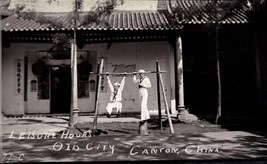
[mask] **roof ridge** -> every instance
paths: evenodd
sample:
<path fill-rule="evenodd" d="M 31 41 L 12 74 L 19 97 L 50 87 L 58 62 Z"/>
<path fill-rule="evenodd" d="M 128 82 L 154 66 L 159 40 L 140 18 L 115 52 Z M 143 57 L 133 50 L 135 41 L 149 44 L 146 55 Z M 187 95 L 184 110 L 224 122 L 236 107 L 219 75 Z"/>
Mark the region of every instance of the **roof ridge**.
<path fill-rule="evenodd" d="M 152 12 L 145 11 L 135 12 L 115 12 L 108 16 L 101 18 L 105 20 L 97 25 L 87 25 L 77 28 L 84 30 L 161 30 L 176 29 L 180 29 L 179 27 L 175 28 L 170 27 L 169 23 L 166 18 L 164 14 L 157 11 Z M 2 31 L 31 31 L 46 30 L 50 31 L 52 29 L 51 25 L 47 24 L 41 24 L 37 21 L 34 21 L 29 24 L 26 19 L 12 15 L 2 20 Z M 52 18 L 54 18 L 60 22 L 63 22 L 66 28 L 53 28 L 56 30 L 67 30 L 70 24 L 66 20 L 67 15 L 62 15 L 55 14 L 57 15 L 51 15 Z M 123 16 L 118 16 L 123 13 L 128 13 Z M 154 22 L 157 24 L 149 23 L 147 24 L 147 22 Z M 136 20 L 140 23 L 135 23 Z M 108 22 L 104 21 L 108 19 Z"/>
<path fill-rule="evenodd" d="M 138 13 L 142 12 L 147 13 L 154 13 L 163 11 L 161 10 L 130 10 L 132 11 L 126 10 L 117 10 L 115 11 L 114 11 L 110 14 L 123 13 Z M 39 12 L 37 13 L 42 13 L 46 15 L 64 15 L 70 13 L 68 12 Z M 80 12 L 80 14 L 85 14 L 91 11 L 82 11 L 84 12 Z"/>

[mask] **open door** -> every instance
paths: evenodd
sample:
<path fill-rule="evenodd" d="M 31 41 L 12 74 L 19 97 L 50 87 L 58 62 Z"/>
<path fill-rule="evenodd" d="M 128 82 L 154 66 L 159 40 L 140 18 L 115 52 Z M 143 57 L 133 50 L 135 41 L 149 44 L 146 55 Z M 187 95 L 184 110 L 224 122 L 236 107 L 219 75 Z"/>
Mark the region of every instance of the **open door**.
<path fill-rule="evenodd" d="M 51 108 L 50 113 L 68 113 L 70 112 L 71 94 L 71 71 L 70 66 L 52 66 L 51 69 Z"/>

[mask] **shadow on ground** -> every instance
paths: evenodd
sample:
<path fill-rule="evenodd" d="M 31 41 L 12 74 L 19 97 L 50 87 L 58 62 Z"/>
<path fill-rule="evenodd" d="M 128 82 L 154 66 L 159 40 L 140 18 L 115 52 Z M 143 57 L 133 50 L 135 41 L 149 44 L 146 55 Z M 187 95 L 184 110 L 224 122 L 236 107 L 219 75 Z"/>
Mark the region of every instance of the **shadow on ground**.
<path fill-rule="evenodd" d="M 203 160 L 216 159 L 266 159 L 267 155 L 267 139 L 259 135 L 245 134 L 241 132 L 233 134 L 228 132 L 221 132 L 220 136 L 216 133 L 190 134 L 178 134 L 172 135 L 168 134 L 164 135 L 149 135 L 145 136 L 135 135 L 125 135 L 101 136 L 81 138 L 75 138 L 70 139 L 63 135 L 63 136 L 58 135 L 56 139 L 15 139 L 3 138 L 3 152 L 18 155 L 23 154 L 23 161 L 30 162 L 67 161 L 108 161 L 143 160 L 192 160 L 199 159 Z M 11 158 L 11 161 L 14 162 L 18 159 Z"/>
<path fill-rule="evenodd" d="M 2 162 L 57 162 L 92 161 L 112 161 L 157 160 L 211 160 L 240 159 L 267 160 L 267 141 L 265 133 L 249 133 L 241 131 L 230 131 L 202 120 L 186 124 L 175 122 L 173 123 L 175 134 L 170 134 L 170 129 L 167 124 L 160 130 L 158 126 L 157 118 L 154 118 L 149 121 L 149 127 L 150 135 L 138 135 L 139 127 L 138 122 L 118 123 L 105 123 L 97 124 L 97 128 L 99 133 L 95 136 L 91 136 L 92 122 L 83 122 L 76 125 L 75 128 L 68 128 L 63 131 L 58 132 L 54 138 L 50 137 L 37 139 L 38 134 L 30 135 L 29 139 L 18 139 L 19 135 L 16 135 L 15 138 L 11 138 L 7 135 L 4 136 L 2 141 L 3 153 Z M 29 119 L 24 122 L 17 122 L 18 124 L 23 123 L 29 123 L 36 124 L 44 122 Z M 45 124 L 54 124 L 54 122 L 45 122 Z"/>

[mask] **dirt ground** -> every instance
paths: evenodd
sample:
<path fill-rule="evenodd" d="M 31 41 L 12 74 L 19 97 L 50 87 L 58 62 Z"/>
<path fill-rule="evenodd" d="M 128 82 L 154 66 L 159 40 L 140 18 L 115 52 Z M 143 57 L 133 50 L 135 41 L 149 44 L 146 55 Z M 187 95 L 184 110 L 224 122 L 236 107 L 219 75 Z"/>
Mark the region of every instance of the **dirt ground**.
<path fill-rule="evenodd" d="M 224 129 L 219 126 L 215 125 L 204 120 L 199 120 L 189 123 L 185 123 L 177 122 L 176 120 L 172 120 L 175 135 L 176 134 L 185 134 L 189 133 L 191 134 L 207 132 L 218 132 L 227 131 L 227 129 Z M 98 135 L 121 135 L 134 134 L 138 134 L 139 132 L 139 123 L 137 122 L 114 122 L 110 123 L 98 123 L 97 125 Z M 157 118 L 151 118 L 148 122 L 148 130 L 150 134 L 170 134 L 170 129 L 169 125 L 168 120 L 163 120 L 162 125 L 163 125 L 161 129 L 159 128 L 159 124 Z M 82 133 L 90 129 L 92 129 L 92 123 L 86 122 L 81 122 L 77 124 L 76 123 L 75 128 L 68 129 L 74 133 L 78 133 L 76 134 Z"/>
<path fill-rule="evenodd" d="M 259 160 L 266 159 L 267 144 L 266 133 L 239 131 L 233 131 L 213 124 L 206 120 L 202 119 L 189 123 L 185 123 L 177 122 L 176 118 L 172 119 L 175 134 L 170 134 L 170 128 L 164 120 L 162 131 L 158 127 L 157 118 L 152 118 L 148 123 L 148 129 L 151 135 L 139 135 L 139 116 L 135 117 L 124 116 L 108 118 L 104 116 L 98 117 L 97 131 L 96 136 L 87 135 L 88 130 L 92 130 L 93 124 L 93 116 L 87 116 L 85 117 L 79 117 L 79 121 L 74 128 L 68 128 L 68 117 L 58 117 L 54 118 L 46 117 L 8 118 L 4 119 L 3 125 L 4 133 L 2 145 L 5 155 L 2 161 L 9 162 L 69 162 L 82 161 L 86 162 L 91 161 L 129 161 L 138 160 L 138 162 L 144 160 L 186 160 L 245 159 L 252 159 L 258 158 Z M 58 134 L 55 138 L 39 139 L 36 136 L 43 133 L 49 133 Z M 24 138 L 28 134 L 34 134 L 28 139 Z M 209 149 L 210 151 L 216 150 L 216 152 L 204 152 Z M 64 132 L 69 129 L 68 135 Z M 175 150 L 175 152 L 170 153 L 170 150 Z M 22 133 L 22 139 L 18 138 Z M 152 150 L 158 150 L 154 154 Z M 10 136 L 14 130 L 14 135 Z M 187 152 L 189 146 L 190 153 Z M 85 136 L 81 135 L 74 134 L 85 134 Z"/>

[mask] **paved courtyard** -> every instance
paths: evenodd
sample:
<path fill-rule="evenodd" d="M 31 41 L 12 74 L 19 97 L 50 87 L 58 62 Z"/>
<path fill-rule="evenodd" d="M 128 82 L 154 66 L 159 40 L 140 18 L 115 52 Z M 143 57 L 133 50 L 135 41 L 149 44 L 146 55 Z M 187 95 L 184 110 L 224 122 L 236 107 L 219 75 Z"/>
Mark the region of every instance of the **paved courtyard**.
<path fill-rule="evenodd" d="M 3 153 L 2 162 L 51 162 L 98 161 L 113 161 L 156 160 L 227 160 L 238 159 L 263 161 L 267 159 L 267 139 L 265 133 L 255 132 L 220 130 L 207 132 L 203 131 L 193 132 L 186 131 L 188 125 L 174 125 L 179 127 L 180 131 L 176 130 L 175 134 L 169 134 L 167 127 L 165 133 L 152 133 L 148 135 L 139 135 L 137 133 L 117 133 L 114 135 L 109 134 L 97 136 L 92 136 L 90 131 L 84 131 L 80 135 L 74 134 L 70 131 L 66 130 L 68 121 L 66 117 L 57 118 L 41 117 L 31 117 L 29 118 L 3 118 L 2 127 L 2 141 Z M 136 129 L 140 119 L 131 117 L 113 118 L 100 117 L 98 120 L 99 128 L 103 129 L 103 125 L 107 126 L 111 124 L 120 125 L 127 124 L 133 126 L 132 129 Z M 90 123 L 94 118 L 89 116 L 80 117 L 80 122 Z M 208 125 L 198 125 L 196 129 L 203 128 Z M 120 131 L 126 131 L 125 128 L 120 126 Z M 185 127 L 184 132 L 181 127 Z"/>

